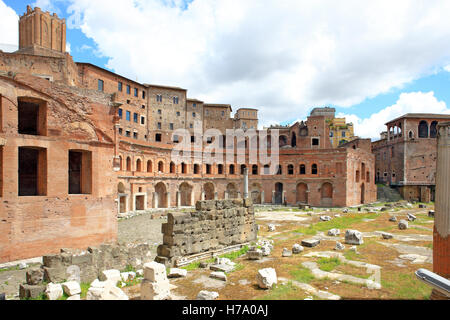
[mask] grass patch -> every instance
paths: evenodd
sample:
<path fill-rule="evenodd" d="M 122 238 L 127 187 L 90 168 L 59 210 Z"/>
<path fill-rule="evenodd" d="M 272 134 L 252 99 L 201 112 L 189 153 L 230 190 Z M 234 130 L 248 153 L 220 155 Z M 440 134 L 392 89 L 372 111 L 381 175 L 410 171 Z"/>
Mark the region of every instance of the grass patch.
<path fill-rule="evenodd" d="M 90 286 L 90 284 L 88 283 L 81 283 L 80 286 L 81 290 L 81 294 L 80 295 L 81 299 L 82 299 L 86 298 L 88 290 L 89 290 Z"/>
<path fill-rule="evenodd" d="M 136 272 L 136 269 L 131 265 L 127 265 L 125 269 L 122 271 L 120 272 Z"/>
<path fill-rule="evenodd" d="M 353 225 L 353 224 L 362 222 L 365 219 L 376 219 L 378 216 L 378 214 L 350 214 L 343 217 L 335 218 L 330 221 L 321 222 L 314 224 L 312 224 L 308 227 L 299 228 L 293 232 L 301 233 L 307 235 L 315 235 L 319 232 L 323 231 L 327 231 L 334 228 L 339 229 L 345 229 Z"/>
<path fill-rule="evenodd" d="M 381 283 L 383 287 L 393 292 L 393 298 L 397 299 L 408 300 L 429 300 L 432 292 L 432 288 L 416 279 L 415 275 L 410 273 L 402 273 L 393 276 L 395 277 L 391 280 L 382 279 Z"/>
<path fill-rule="evenodd" d="M 425 247 L 432 249 L 433 249 L 433 243 L 429 243 L 431 244 L 426 244 Z"/>
<path fill-rule="evenodd" d="M 332 257 L 334 258 L 320 258 L 318 261 L 319 269 L 321 269 L 323 271 L 329 272 L 333 270 L 342 263 L 340 261 L 338 258 Z"/>
<path fill-rule="evenodd" d="M 315 278 L 309 269 L 301 266 L 292 271 L 291 269 L 290 274 L 296 281 L 304 283 L 309 283 L 313 280 L 315 279 Z"/>
<path fill-rule="evenodd" d="M 3 268 L 5 269 L 0 269 L 0 273 L 9 271 L 13 271 L 20 270 L 19 266 L 13 266 L 15 267 Z"/>
<path fill-rule="evenodd" d="M 306 296 L 302 290 L 293 285 L 291 281 L 284 285 L 279 285 L 272 289 L 268 294 L 261 297 L 258 297 L 257 300 L 295 300 L 304 299 Z"/>
<path fill-rule="evenodd" d="M 218 256 L 221 258 L 227 258 L 231 260 L 232 261 L 244 255 L 248 252 L 249 248 L 247 245 L 237 251 L 225 254 Z M 203 261 L 196 261 L 186 266 L 180 268 L 185 269 L 188 271 L 191 271 L 199 268 L 201 262 L 213 263 L 215 260 L 215 258 L 213 258 Z M 236 271 L 238 270 L 233 270 Z"/>

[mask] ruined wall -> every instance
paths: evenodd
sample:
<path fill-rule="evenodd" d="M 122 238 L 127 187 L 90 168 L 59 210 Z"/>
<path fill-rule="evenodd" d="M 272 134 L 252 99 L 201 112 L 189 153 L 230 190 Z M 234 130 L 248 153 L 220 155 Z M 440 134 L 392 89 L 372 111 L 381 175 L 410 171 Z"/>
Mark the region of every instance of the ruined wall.
<path fill-rule="evenodd" d="M 224 248 L 231 245 L 240 244 L 255 240 L 257 236 L 257 232 L 254 214 L 254 209 L 251 200 L 247 199 L 236 199 L 234 200 L 206 201 L 199 201 L 196 205 L 196 211 L 184 213 L 169 213 L 168 218 L 168 222 L 162 225 L 163 239 L 163 244 L 158 247 L 157 251 L 158 255 L 156 261 L 168 265 L 172 265 L 176 264 L 178 258 L 200 253 Z"/>

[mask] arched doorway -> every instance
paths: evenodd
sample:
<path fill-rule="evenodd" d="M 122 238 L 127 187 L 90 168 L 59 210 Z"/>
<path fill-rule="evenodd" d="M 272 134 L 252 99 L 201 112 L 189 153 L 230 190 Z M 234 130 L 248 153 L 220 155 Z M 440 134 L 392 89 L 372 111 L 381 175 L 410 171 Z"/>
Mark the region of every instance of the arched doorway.
<path fill-rule="evenodd" d="M 276 183 L 275 186 L 275 204 L 282 204 L 283 202 L 283 184 L 281 183 Z"/>
<path fill-rule="evenodd" d="M 182 183 L 179 188 L 180 196 L 180 205 L 183 206 L 190 206 L 193 204 L 191 203 L 192 197 L 192 186 L 191 186 L 187 183 Z"/>
<path fill-rule="evenodd" d="M 324 206 L 332 206 L 333 200 L 333 187 L 331 183 L 326 182 L 326 183 L 323 184 L 321 190 L 321 205 Z"/>
<path fill-rule="evenodd" d="M 308 192 L 308 186 L 304 183 L 300 183 L 297 185 L 296 192 L 296 196 L 297 203 L 307 204 L 308 202 L 308 195 L 307 190 Z"/>
<path fill-rule="evenodd" d="M 155 208 L 166 208 L 168 207 L 167 200 L 167 191 L 166 187 L 164 183 L 160 182 L 155 187 Z"/>
<path fill-rule="evenodd" d="M 204 186 L 205 201 L 206 200 L 214 200 L 214 196 L 215 190 L 214 185 L 211 183 L 206 183 Z"/>
<path fill-rule="evenodd" d="M 235 184 L 233 183 L 229 183 L 226 188 L 226 189 L 228 196 L 229 199 L 237 199 L 238 197 L 237 188 Z"/>

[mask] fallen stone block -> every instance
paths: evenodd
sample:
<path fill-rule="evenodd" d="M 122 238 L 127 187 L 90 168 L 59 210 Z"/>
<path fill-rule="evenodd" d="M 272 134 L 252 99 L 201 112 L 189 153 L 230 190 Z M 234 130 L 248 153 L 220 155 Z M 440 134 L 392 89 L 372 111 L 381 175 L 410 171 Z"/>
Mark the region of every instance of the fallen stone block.
<path fill-rule="evenodd" d="M 397 218 L 394 216 L 390 218 L 389 221 L 392 222 L 397 222 Z"/>
<path fill-rule="evenodd" d="M 46 288 L 45 293 L 47 297 L 48 300 L 57 300 L 63 296 L 63 290 L 61 284 L 59 284 L 49 283 Z"/>
<path fill-rule="evenodd" d="M 141 284 L 141 300 L 166 300 L 170 299 L 170 289 L 169 282 L 168 280 L 155 282 L 149 281 L 151 280 L 144 279 L 142 283 Z"/>
<path fill-rule="evenodd" d="M 81 290 L 80 285 L 78 282 L 74 281 L 70 281 L 62 284 L 63 291 L 70 297 L 81 293 Z"/>
<path fill-rule="evenodd" d="M 44 293 L 46 289 L 46 285 L 35 285 L 21 284 L 19 287 L 19 298 L 22 299 L 33 299 L 37 298 L 42 294 Z"/>
<path fill-rule="evenodd" d="M 227 281 L 227 277 L 225 273 L 224 272 L 220 272 L 216 271 L 217 272 L 213 272 L 210 274 L 210 278 L 217 279 L 223 281 Z"/>
<path fill-rule="evenodd" d="M 434 210 L 430 210 L 428 213 L 428 217 L 435 217 L 435 211 Z"/>
<path fill-rule="evenodd" d="M 28 268 L 28 265 L 25 263 L 23 262 L 18 265 L 18 266 L 20 270 L 22 270 Z"/>
<path fill-rule="evenodd" d="M 364 243 L 362 233 L 356 230 L 347 230 L 345 234 L 345 243 L 347 244 L 360 245 Z"/>
<path fill-rule="evenodd" d="M 80 294 L 78 294 L 76 295 L 71 296 L 65 300 L 69 301 L 76 300 L 81 300 L 81 298 Z"/>
<path fill-rule="evenodd" d="M 382 232 L 381 234 L 383 238 L 384 239 L 386 240 L 393 239 L 394 236 L 391 234 L 386 232 Z"/>
<path fill-rule="evenodd" d="M 299 254 L 304 251 L 304 247 L 303 247 L 299 244 L 294 244 L 292 248 L 292 253 L 295 254 Z"/>
<path fill-rule="evenodd" d="M 2 301 L 6 300 L 6 294 L 4 293 L 0 293 L 0 301 Z"/>
<path fill-rule="evenodd" d="M 301 245 L 305 247 L 310 247 L 310 248 L 318 246 L 320 244 L 320 240 L 316 239 L 304 239 L 306 240 L 302 240 Z"/>
<path fill-rule="evenodd" d="M 100 281 L 111 281 L 115 286 L 120 280 L 121 282 L 121 275 L 119 270 L 113 269 L 109 269 L 111 270 L 105 270 L 100 273 L 99 278 Z"/>
<path fill-rule="evenodd" d="M 268 231 L 270 232 L 274 232 L 276 229 L 275 225 L 271 224 L 269 224 L 268 227 Z"/>
<path fill-rule="evenodd" d="M 113 286 L 115 287 L 111 287 L 105 297 L 105 300 L 129 300 L 129 298 L 120 288 Z"/>
<path fill-rule="evenodd" d="M 250 260 L 259 260 L 261 259 L 263 255 L 263 251 L 260 249 L 257 249 L 253 250 L 249 250 L 247 253 L 247 258 Z"/>
<path fill-rule="evenodd" d="M 43 269 L 39 268 L 35 268 L 28 270 L 26 273 L 26 280 L 27 284 L 32 285 L 38 285 L 42 283 L 44 275 Z"/>
<path fill-rule="evenodd" d="M 404 230 L 408 229 L 409 225 L 408 227 L 408 222 L 405 220 L 400 220 L 399 225 L 398 223 L 398 227 L 400 230 Z"/>
<path fill-rule="evenodd" d="M 336 246 L 335 246 L 334 250 L 339 251 L 341 251 L 345 249 L 345 247 L 342 243 L 338 242 L 336 242 Z"/>
<path fill-rule="evenodd" d="M 292 256 L 292 252 L 286 248 L 284 248 L 282 253 L 282 257 L 290 257 Z"/>
<path fill-rule="evenodd" d="M 329 216 L 321 216 L 320 219 L 320 221 L 331 221 L 332 218 Z"/>
<path fill-rule="evenodd" d="M 234 270 L 234 266 L 229 265 L 225 264 L 215 264 L 210 266 L 210 270 L 214 271 L 218 271 L 228 273 Z"/>
<path fill-rule="evenodd" d="M 219 296 L 220 295 L 216 292 L 214 292 L 203 290 L 199 292 L 196 299 L 199 300 L 216 300 Z"/>
<path fill-rule="evenodd" d="M 54 268 L 44 267 L 44 281 L 50 283 L 59 283 L 65 281 L 67 278 L 66 274 L 66 270 L 64 267 Z"/>
<path fill-rule="evenodd" d="M 271 253 L 272 248 L 270 246 L 266 245 L 265 247 L 264 245 L 261 249 L 263 257 L 264 256 L 269 256 Z"/>
<path fill-rule="evenodd" d="M 339 235 L 340 235 L 340 230 L 338 229 L 332 229 L 328 231 L 328 236 L 332 236 L 335 237 Z"/>
<path fill-rule="evenodd" d="M 263 269 L 259 270 L 256 277 L 257 281 L 259 287 L 263 289 L 270 289 L 275 285 L 277 284 L 277 277 L 275 269 L 271 268 L 265 268 L 267 269 Z"/>
<path fill-rule="evenodd" d="M 186 269 L 172 268 L 171 268 L 167 277 L 170 278 L 177 278 L 186 277 L 187 275 L 187 271 Z"/>
<path fill-rule="evenodd" d="M 417 218 L 416 216 L 410 213 L 408 213 L 407 216 L 408 220 L 411 221 L 411 222 L 416 220 Z"/>
<path fill-rule="evenodd" d="M 149 262 L 151 263 L 146 263 L 144 266 L 144 279 L 154 282 L 166 281 L 167 279 L 166 269 L 164 265 L 156 262 Z"/>

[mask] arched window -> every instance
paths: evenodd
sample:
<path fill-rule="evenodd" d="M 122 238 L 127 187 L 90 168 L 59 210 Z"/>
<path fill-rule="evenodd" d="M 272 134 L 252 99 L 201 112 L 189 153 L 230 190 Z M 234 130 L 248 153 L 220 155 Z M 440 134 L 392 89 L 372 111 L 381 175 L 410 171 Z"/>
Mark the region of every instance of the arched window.
<path fill-rule="evenodd" d="M 141 160 L 139 159 L 137 159 L 136 164 L 136 170 L 137 172 L 141 172 L 142 171 Z"/>
<path fill-rule="evenodd" d="M 232 163 L 229 167 L 229 174 L 235 174 L 235 167 Z"/>
<path fill-rule="evenodd" d="M 127 157 L 126 162 L 126 169 L 127 171 L 131 171 L 132 170 L 131 167 L 131 158 L 129 157 Z"/>
<path fill-rule="evenodd" d="M 171 162 L 170 165 L 170 173 L 175 173 L 175 166 L 174 162 Z"/>
<path fill-rule="evenodd" d="M 305 175 L 306 173 L 306 166 L 303 164 L 301 164 L 300 167 L 300 173 L 301 175 Z"/>
<path fill-rule="evenodd" d="M 241 174 L 243 175 L 246 168 L 246 165 L 241 165 Z"/>
<path fill-rule="evenodd" d="M 160 172 L 164 172 L 164 164 L 161 160 L 158 164 L 158 171 Z"/>
<path fill-rule="evenodd" d="M 187 166 L 184 162 L 183 164 L 182 162 L 181 167 L 182 174 L 186 174 L 187 172 Z"/>
<path fill-rule="evenodd" d="M 218 174 L 223 174 L 223 166 L 224 165 L 220 164 L 218 166 Z"/>
<path fill-rule="evenodd" d="M 211 174 L 211 165 L 210 164 L 206 164 L 206 174 Z"/>
<path fill-rule="evenodd" d="M 311 174 L 315 175 L 318 174 L 318 168 L 317 164 L 313 164 L 311 168 Z"/>
<path fill-rule="evenodd" d="M 194 164 L 194 174 L 199 174 L 199 165 L 198 164 Z"/>
<path fill-rule="evenodd" d="M 258 166 L 257 165 L 253 165 L 252 168 L 252 174 L 254 175 L 258 175 Z"/>
<path fill-rule="evenodd" d="M 414 134 L 413 131 L 409 131 L 409 137 L 410 139 L 414 138 Z"/>
<path fill-rule="evenodd" d="M 152 162 L 153 161 L 149 160 L 147 162 L 147 172 L 152 172 Z"/>
<path fill-rule="evenodd" d="M 437 126 L 438 122 L 437 121 L 433 121 L 431 124 L 430 129 L 430 138 L 436 138 L 437 136 Z"/>
<path fill-rule="evenodd" d="M 288 164 L 288 175 L 293 175 L 294 173 L 294 167 L 291 163 L 289 166 Z"/>
<path fill-rule="evenodd" d="M 419 138 L 428 138 L 428 123 L 425 121 L 421 121 L 419 125 Z"/>

